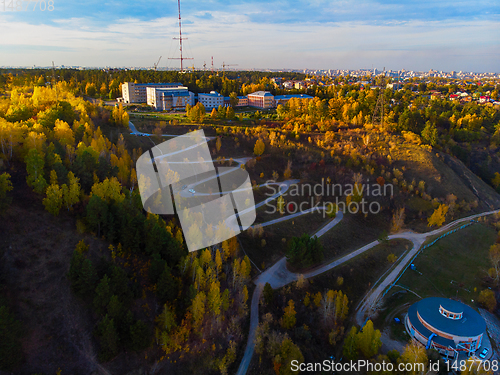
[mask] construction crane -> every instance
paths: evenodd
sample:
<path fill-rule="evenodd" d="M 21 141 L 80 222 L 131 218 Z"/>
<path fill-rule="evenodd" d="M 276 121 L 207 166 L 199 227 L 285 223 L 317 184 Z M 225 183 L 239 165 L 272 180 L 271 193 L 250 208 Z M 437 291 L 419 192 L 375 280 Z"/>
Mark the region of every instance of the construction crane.
<path fill-rule="evenodd" d="M 178 0 L 178 9 L 179 29 L 179 38 L 174 37 L 173 39 L 175 40 L 179 40 L 180 54 L 180 58 L 170 58 L 168 59 L 173 59 L 180 60 L 180 70 L 181 74 L 184 71 L 183 66 L 183 61 L 188 59 L 192 60 L 194 58 L 187 58 L 183 57 L 183 53 L 182 42 L 183 40 L 187 40 L 188 38 L 182 36 L 181 19 L 181 15 L 180 0 Z"/>
<path fill-rule="evenodd" d="M 223 77 L 225 77 L 225 67 L 234 66 L 238 66 L 238 64 L 225 64 L 224 61 L 222 65 L 223 69 Z"/>
<path fill-rule="evenodd" d="M 157 71 L 157 68 L 162 57 L 161 55 L 158 60 L 154 65 L 154 71 Z"/>

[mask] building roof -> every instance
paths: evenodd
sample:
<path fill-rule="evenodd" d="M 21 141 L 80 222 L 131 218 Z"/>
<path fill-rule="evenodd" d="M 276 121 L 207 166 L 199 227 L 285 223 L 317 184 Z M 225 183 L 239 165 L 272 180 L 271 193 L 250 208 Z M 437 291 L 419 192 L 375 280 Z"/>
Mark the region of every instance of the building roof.
<path fill-rule="evenodd" d="M 223 98 L 222 95 L 214 91 L 209 92 L 211 93 L 199 93 L 198 96 L 202 96 L 202 95 L 204 96 L 219 97 Z"/>
<path fill-rule="evenodd" d="M 250 94 L 247 95 L 251 96 L 249 95 L 256 96 L 273 97 L 273 96 L 270 92 L 266 91 L 256 91 L 258 92 L 254 92 Z"/>
<path fill-rule="evenodd" d="M 479 313 L 469 306 L 457 301 L 439 297 L 429 297 L 421 300 L 412 305 L 408 312 L 411 323 L 422 333 L 416 326 L 422 326 L 417 316 L 417 311 L 421 318 L 428 324 L 438 330 L 454 336 L 473 337 L 477 336 L 485 332 L 486 326 L 485 322 Z M 439 311 L 440 306 L 449 311 L 457 313 L 463 312 L 463 318 L 454 320 L 443 316 Z"/>

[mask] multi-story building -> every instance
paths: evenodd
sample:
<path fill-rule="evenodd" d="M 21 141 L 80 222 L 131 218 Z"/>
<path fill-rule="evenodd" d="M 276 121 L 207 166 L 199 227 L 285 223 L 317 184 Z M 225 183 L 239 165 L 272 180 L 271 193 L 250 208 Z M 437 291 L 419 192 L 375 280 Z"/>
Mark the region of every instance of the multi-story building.
<path fill-rule="evenodd" d="M 248 97 L 246 96 L 238 96 L 238 104 L 237 102 L 236 107 L 241 107 L 248 106 Z"/>
<path fill-rule="evenodd" d="M 248 105 L 251 106 L 264 109 L 273 108 L 275 107 L 275 102 L 274 97 L 270 92 L 266 91 L 258 91 L 247 95 L 249 96 L 248 97 Z"/>
<path fill-rule="evenodd" d="M 124 103 L 147 103 L 147 87 L 164 88 L 169 88 L 182 87 L 182 83 L 140 83 L 126 82 L 122 84 L 122 95 Z"/>
<path fill-rule="evenodd" d="M 479 350 L 483 350 L 482 343 L 486 328 L 486 323 L 480 314 L 469 306 L 457 301 L 445 298 L 437 297 L 430 297 L 418 301 L 410 307 L 405 318 L 405 323 L 406 329 L 410 336 L 426 347 L 436 350 L 446 357 L 458 358 L 461 353 L 461 357 L 468 358 L 473 355 Z"/>
<path fill-rule="evenodd" d="M 168 110 L 184 110 L 187 104 L 194 105 L 194 93 L 190 92 L 187 87 L 178 87 L 161 88 L 153 87 L 147 87 L 146 94 L 147 92 L 147 104 L 153 106 L 157 110 L 161 111 Z"/>
<path fill-rule="evenodd" d="M 224 106 L 224 97 L 218 93 L 214 91 L 209 92 L 211 93 L 202 93 L 198 94 L 198 102 L 203 104 L 206 110 L 212 110 L 213 108 L 217 108 L 216 109 L 220 106 Z"/>

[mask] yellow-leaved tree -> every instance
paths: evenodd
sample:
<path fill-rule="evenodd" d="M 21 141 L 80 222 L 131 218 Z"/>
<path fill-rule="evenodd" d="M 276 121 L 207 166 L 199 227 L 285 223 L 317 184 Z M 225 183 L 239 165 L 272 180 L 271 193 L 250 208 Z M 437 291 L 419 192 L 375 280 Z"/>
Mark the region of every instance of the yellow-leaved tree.
<path fill-rule="evenodd" d="M 435 225 L 439 227 L 445 222 L 447 211 L 448 213 L 448 206 L 444 204 L 439 204 L 441 205 L 437 208 L 435 210 L 431 216 L 428 220 L 428 226 L 431 227 Z"/>
<path fill-rule="evenodd" d="M 254 149 L 254 154 L 257 156 L 259 156 L 263 154 L 265 149 L 265 143 L 260 139 L 258 139 L 255 144 Z"/>

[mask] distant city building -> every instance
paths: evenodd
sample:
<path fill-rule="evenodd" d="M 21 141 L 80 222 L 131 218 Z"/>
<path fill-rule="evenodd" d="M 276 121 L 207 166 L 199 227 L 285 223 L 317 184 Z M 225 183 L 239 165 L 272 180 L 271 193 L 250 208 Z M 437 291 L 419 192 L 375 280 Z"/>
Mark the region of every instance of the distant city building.
<path fill-rule="evenodd" d="M 309 95 L 303 94 L 293 94 L 289 95 L 284 95 L 274 96 L 276 108 L 279 104 L 284 105 L 292 98 L 309 99 L 313 99 L 313 97 Z"/>
<path fill-rule="evenodd" d="M 202 103 L 204 106 L 206 110 L 211 110 L 216 107 L 216 109 L 220 106 L 224 106 L 224 97 L 220 94 L 214 91 L 209 92 L 211 93 L 202 93 L 198 94 L 198 102 Z"/>
<path fill-rule="evenodd" d="M 163 88 L 182 87 L 182 83 L 140 83 L 126 82 L 121 85 L 122 91 L 122 95 L 124 103 L 147 103 L 147 87 Z"/>
<path fill-rule="evenodd" d="M 445 357 L 456 358 L 461 354 L 467 358 L 474 354 L 481 347 L 486 328 L 485 322 L 481 315 L 469 306 L 454 300 L 438 297 L 431 297 L 420 300 L 411 306 L 405 318 L 405 323 L 406 329 L 411 336 L 427 348 L 435 349 Z"/>
<path fill-rule="evenodd" d="M 249 96 L 248 97 L 248 105 L 250 106 L 259 108 L 263 109 L 274 108 L 275 106 L 275 102 L 274 97 L 270 92 L 266 91 L 258 91 L 247 95 Z"/>
<path fill-rule="evenodd" d="M 194 93 L 190 92 L 187 87 L 178 87 L 161 88 L 155 87 L 147 87 L 146 91 L 147 95 L 147 104 L 153 106 L 157 110 L 161 111 L 170 110 L 184 110 L 187 104 L 194 105 Z"/>

